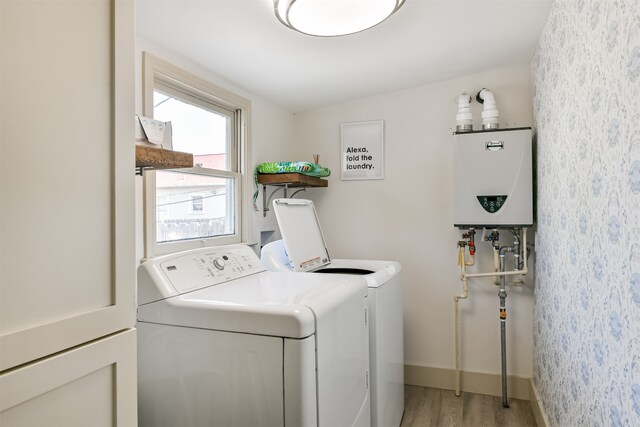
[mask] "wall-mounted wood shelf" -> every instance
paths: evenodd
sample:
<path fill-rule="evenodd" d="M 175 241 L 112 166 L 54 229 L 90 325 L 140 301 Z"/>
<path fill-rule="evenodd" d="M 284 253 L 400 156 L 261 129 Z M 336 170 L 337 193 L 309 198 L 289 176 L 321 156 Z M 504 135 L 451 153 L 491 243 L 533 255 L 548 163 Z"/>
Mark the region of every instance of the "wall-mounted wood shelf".
<path fill-rule="evenodd" d="M 258 174 L 258 182 L 264 185 L 281 186 L 287 185 L 289 188 L 300 187 L 328 187 L 328 181 L 324 179 L 297 173 L 283 173 L 281 174 Z"/>
<path fill-rule="evenodd" d="M 136 174 L 142 175 L 143 170 L 164 169 L 188 168 L 193 167 L 193 154 L 140 145 L 136 145 Z"/>
<path fill-rule="evenodd" d="M 281 173 L 279 174 L 258 174 L 258 183 L 262 184 L 263 188 L 263 217 L 266 217 L 266 213 L 270 210 L 269 204 L 277 191 L 283 188 L 284 198 L 293 197 L 299 192 L 311 187 L 328 187 L 328 181 L 325 179 L 306 175 L 298 173 Z M 277 187 L 267 197 L 266 186 L 273 186 Z M 297 188 L 299 189 L 288 196 L 288 188 Z"/>

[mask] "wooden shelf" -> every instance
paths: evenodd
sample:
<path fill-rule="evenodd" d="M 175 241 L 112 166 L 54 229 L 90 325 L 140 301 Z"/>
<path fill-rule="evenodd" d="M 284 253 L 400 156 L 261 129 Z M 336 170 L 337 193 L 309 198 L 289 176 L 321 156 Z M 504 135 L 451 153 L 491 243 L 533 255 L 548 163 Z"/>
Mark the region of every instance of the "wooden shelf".
<path fill-rule="evenodd" d="M 136 145 L 136 167 L 141 175 L 143 170 L 156 169 L 165 169 L 188 168 L 193 167 L 193 154 L 153 147 L 138 145 Z"/>
<path fill-rule="evenodd" d="M 293 197 L 299 192 L 311 187 L 328 187 L 328 180 L 299 173 L 279 173 L 277 174 L 258 174 L 257 178 L 259 183 L 263 185 L 263 217 L 266 217 L 272 199 L 277 191 L 283 190 L 285 198 L 289 197 Z M 273 186 L 278 187 L 267 196 L 266 186 Z M 290 195 L 288 191 L 291 188 L 299 188 Z"/>
<path fill-rule="evenodd" d="M 290 188 L 307 187 L 328 187 L 328 180 L 298 173 L 281 173 L 279 174 L 258 174 L 258 182 L 263 185 L 281 186 L 285 185 Z"/>

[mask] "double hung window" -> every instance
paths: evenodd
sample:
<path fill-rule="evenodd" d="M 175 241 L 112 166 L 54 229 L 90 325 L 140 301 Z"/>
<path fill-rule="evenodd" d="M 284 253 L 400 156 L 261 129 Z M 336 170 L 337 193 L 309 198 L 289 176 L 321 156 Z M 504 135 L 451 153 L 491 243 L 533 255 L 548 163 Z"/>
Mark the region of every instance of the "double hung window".
<path fill-rule="evenodd" d="M 187 169 L 160 170 L 147 174 L 145 205 L 146 215 L 146 256 L 152 256 L 205 245 L 236 243 L 242 240 L 242 180 L 244 168 L 241 160 L 246 149 L 244 129 L 249 111 L 249 102 L 149 55 L 145 55 L 145 114 L 157 120 L 172 122 L 172 150 L 193 153 L 195 167 Z"/>

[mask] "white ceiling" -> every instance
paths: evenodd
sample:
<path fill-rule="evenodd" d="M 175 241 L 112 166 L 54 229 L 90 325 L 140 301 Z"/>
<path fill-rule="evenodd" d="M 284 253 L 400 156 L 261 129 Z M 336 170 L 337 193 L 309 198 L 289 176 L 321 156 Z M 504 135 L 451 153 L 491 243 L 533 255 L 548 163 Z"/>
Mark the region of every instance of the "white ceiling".
<path fill-rule="evenodd" d="M 367 31 L 343 37 L 322 38 L 307 36 L 284 27 L 273 14 L 273 0 L 137 0 L 136 13 L 137 33 L 142 37 L 174 52 L 210 70 L 240 87 L 291 112 L 297 112 L 396 90 L 413 87 L 502 67 L 530 62 L 550 9 L 550 0 L 503 0 L 497 1 L 475 0 L 407 0 L 400 10 L 383 23 Z"/>

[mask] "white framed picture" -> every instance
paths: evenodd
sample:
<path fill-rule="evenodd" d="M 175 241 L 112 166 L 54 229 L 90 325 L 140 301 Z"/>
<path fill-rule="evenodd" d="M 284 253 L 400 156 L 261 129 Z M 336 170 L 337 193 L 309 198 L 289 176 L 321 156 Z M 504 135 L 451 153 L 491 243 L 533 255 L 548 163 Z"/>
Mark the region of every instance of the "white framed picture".
<path fill-rule="evenodd" d="M 341 124 L 341 180 L 359 180 L 384 179 L 384 121 L 369 121 L 361 122 L 345 123 Z"/>

